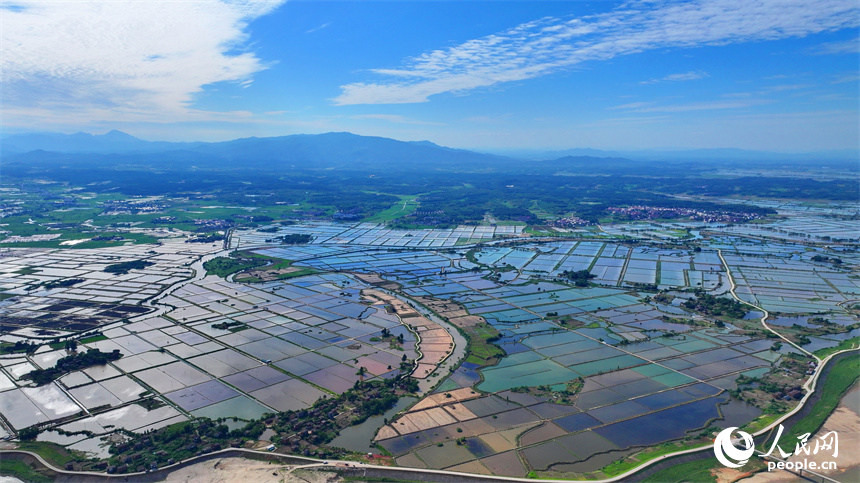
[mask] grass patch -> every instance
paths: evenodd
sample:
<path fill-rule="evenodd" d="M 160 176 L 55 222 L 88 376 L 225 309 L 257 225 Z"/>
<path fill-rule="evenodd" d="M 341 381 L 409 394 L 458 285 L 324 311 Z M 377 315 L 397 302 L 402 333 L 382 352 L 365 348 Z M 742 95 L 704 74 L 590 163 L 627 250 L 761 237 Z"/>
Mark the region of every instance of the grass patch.
<path fill-rule="evenodd" d="M 236 251 L 231 253 L 229 257 L 217 257 L 204 263 L 207 273 L 223 277 L 242 272 L 247 272 L 237 276 L 236 281 L 251 283 L 265 281 L 260 275 L 264 272 L 273 272 L 291 267 L 293 261 L 242 251 Z M 267 279 L 280 280 L 318 273 L 314 268 L 303 268 L 301 269 L 278 274 L 275 276 Z"/>
<path fill-rule="evenodd" d="M 96 342 L 105 340 L 109 339 L 100 332 L 96 332 L 86 337 L 79 339 L 68 339 L 65 341 L 52 342 L 47 345 L 53 349 L 62 349 L 67 347 L 67 343 L 72 341 L 78 344 L 83 344 Z"/>
<path fill-rule="evenodd" d="M 240 271 L 265 265 L 266 261 L 262 259 L 246 257 L 237 253 L 239 252 L 232 252 L 229 257 L 216 257 L 204 263 L 203 266 L 206 271 L 207 275 L 215 275 L 223 278 Z"/>
<path fill-rule="evenodd" d="M 14 343 L 8 342 L 0 342 L 0 354 L 14 354 L 12 353 L 30 354 L 34 353 L 41 345 L 37 343 L 31 343 L 27 341 L 21 341 L 19 340 Z"/>
<path fill-rule="evenodd" d="M 53 479 L 40 473 L 22 461 L 3 459 L 0 462 L 0 475 L 11 476 L 23 481 L 27 482 L 42 483 L 54 481 Z"/>
<path fill-rule="evenodd" d="M 278 273 L 273 276 L 264 272 L 275 272 L 292 267 L 293 260 L 282 259 L 249 252 L 233 252 L 230 257 L 239 257 L 255 265 L 243 270 L 248 273 L 241 273 L 235 277 L 235 281 L 246 283 L 253 283 L 272 280 L 281 280 L 319 273 L 318 270 L 311 268 L 303 268 L 282 273 Z"/>
<path fill-rule="evenodd" d="M 95 335 L 88 337 L 83 338 L 78 341 L 79 343 L 86 344 L 106 340 L 109 338 L 101 334 L 97 335 Z"/>
<path fill-rule="evenodd" d="M 784 413 L 776 413 L 774 414 L 763 414 L 751 422 L 746 425 L 742 428 L 745 432 L 754 433 L 768 426 L 778 419 L 778 418 L 782 417 Z"/>
<path fill-rule="evenodd" d="M 601 472 L 608 477 L 613 477 L 624 473 L 644 463 L 664 455 L 679 451 L 693 448 L 698 445 L 681 445 L 672 442 L 668 442 L 634 455 L 629 458 L 624 458 L 615 462 L 611 463 L 602 469 Z"/>
<path fill-rule="evenodd" d="M 472 248 L 466 252 L 465 256 L 468 261 L 476 265 L 482 266 L 486 266 L 487 265 L 482 263 L 477 259 L 476 254 L 481 250 L 478 248 Z"/>
<path fill-rule="evenodd" d="M 52 240 L 39 241 L 23 242 L 14 242 L 4 243 L 3 246 L 5 248 L 73 248 L 69 246 L 63 246 L 61 247 L 59 243 L 62 241 L 67 241 L 64 239 L 56 239 Z"/>
<path fill-rule="evenodd" d="M 159 242 L 159 238 L 150 235 L 138 233 L 101 233 L 97 236 L 108 237 L 114 235 L 123 237 L 121 240 L 91 240 L 86 242 L 82 242 L 69 247 L 78 249 L 87 248 L 100 248 L 116 246 L 120 246 L 130 242 L 134 244 L 155 244 Z"/>
<path fill-rule="evenodd" d="M 78 233 L 66 230 L 64 234 L 58 238 L 50 240 L 38 241 L 5 243 L 5 247 L 53 248 L 72 249 L 81 249 L 98 248 L 120 246 L 130 242 L 134 244 L 155 244 L 159 242 L 159 238 L 150 235 L 139 233 L 113 232 L 94 232 Z M 123 238 L 116 240 L 92 240 L 93 237 L 110 237 L 113 236 L 118 236 Z M 83 239 L 88 240 L 72 245 L 61 245 L 62 242 Z M 33 270 L 35 271 L 24 273 L 20 271 L 15 273 L 24 274 L 30 274 L 35 273 L 39 270 Z M 35 234 L 41 234 L 41 232 L 36 232 Z"/>
<path fill-rule="evenodd" d="M 719 470 L 725 467 L 714 458 L 705 459 L 682 463 L 659 471 L 641 480 L 642 482 L 655 483 L 712 482 L 718 481 L 712 470 Z M 766 469 L 766 462 L 760 458 L 751 458 L 749 462 L 743 467 L 742 471 L 754 473 Z"/>
<path fill-rule="evenodd" d="M 814 352 L 815 355 L 821 358 L 824 358 L 833 353 L 843 350 L 847 349 L 851 349 L 855 347 L 860 344 L 860 337 L 855 337 L 842 341 L 839 345 L 829 348 L 824 348 Z"/>
<path fill-rule="evenodd" d="M 529 225 L 524 230 L 524 232 L 532 236 L 541 237 L 553 237 L 572 236 L 569 234 L 564 232 L 560 232 L 538 229 L 537 227 Z"/>
<path fill-rule="evenodd" d="M 399 197 L 400 199 L 394 203 L 388 208 L 364 219 L 365 222 L 378 222 L 382 223 L 387 222 L 406 216 L 410 215 L 415 212 L 418 207 L 417 196 L 401 195 L 394 195 Z"/>
<path fill-rule="evenodd" d="M 299 270 L 278 274 L 271 280 L 281 280 L 319 273 L 317 270 L 310 268 L 304 268 Z M 267 281 L 260 277 L 252 275 L 243 275 L 235 279 L 236 282 L 255 283 Z M 266 267 L 276 271 L 279 268 L 271 267 Z M 287 267 L 278 267 L 282 269 Z"/>
<path fill-rule="evenodd" d="M 640 481 L 644 482 L 659 483 L 708 482 L 716 482 L 716 476 L 712 474 L 712 470 L 722 466 L 715 458 L 705 460 L 682 463 L 660 471 Z"/>
<path fill-rule="evenodd" d="M 55 466 L 63 468 L 67 463 L 80 460 L 78 456 L 61 446 L 54 443 L 30 441 L 24 441 L 17 444 L 17 449 L 28 451 L 38 454 L 47 461 Z"/>
<path fill-rule="evenodd" d="M 468 341 L 467 353 L 469 354 L 466 361 L 484 366 L 493 365 L 505 354 L 504 350 L 493 343 L 499 338 L 499 331 L 488 324 L 486 325 L 477 325 L 462 329 Z"/>

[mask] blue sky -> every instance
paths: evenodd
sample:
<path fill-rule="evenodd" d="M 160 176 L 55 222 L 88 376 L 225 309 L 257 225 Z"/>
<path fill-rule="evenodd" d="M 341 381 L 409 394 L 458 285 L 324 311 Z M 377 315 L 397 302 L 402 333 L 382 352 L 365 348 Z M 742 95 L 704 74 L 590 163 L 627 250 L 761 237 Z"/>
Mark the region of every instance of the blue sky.
<path fill-rule="evenodd" d="M 791 152 L 858 148 L 860 74 L 860 7 L 855 0 L 548 1 L 436 1 L 300 1 L 258 0 L 157 2 L 153 1 L 73 2 L 17 0 L 0 2 L 0 103 L 3 134 L 27 131 L 102 132 L 115 128 L 151 140 L 221 140 L 242 137 L 344 131 L 469 148 L 578 148 L 627 149 L 732 147 Z"/>

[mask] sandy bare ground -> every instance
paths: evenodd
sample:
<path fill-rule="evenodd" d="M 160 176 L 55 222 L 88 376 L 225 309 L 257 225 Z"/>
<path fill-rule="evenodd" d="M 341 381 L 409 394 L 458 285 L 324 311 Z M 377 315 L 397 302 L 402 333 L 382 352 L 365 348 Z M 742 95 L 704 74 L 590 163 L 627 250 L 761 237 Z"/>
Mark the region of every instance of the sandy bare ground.
<path fill-rule="evenodd" d="M 197 483 L 298 483 L 333 483 L 343 481 L 336 474 L 328 472 L 320 472 L 255 460 L 240 458 L 223 458 L 191 465 L 169 473 L 165 481 L 172 482 Z"/>
<path fill-rule="evenodd" d="M 836 461 L 837 470 L 816 470 L 817 473 L 823 474 L 838 481 L 850 482 L 855 481 L 860 473 L 860 384 L 855 384 L 853 388 L 843 397 L 833 414 L 827 419 L 821 429 L 814 435 L 809 438 L 807 445 L 815 446 L 814 440 L 831 431 L 836 431 L 838 435 L 838 456 L 834 459 L 831 451 L 820 451 L 816 454 L 792 456 L 787 461 L 801 461 L 805 459 L 819 463 L 827 461 Z M 775 470 L 771 472 L 762 472 L 744 480 L 744 483 L 775 483 L 801 481 L 797 476 L 786 471 Z M 795 447 L 786 440 L 780 446 L 786 451 L 793 451 Z"/>
<path fill-rule="evenodd" d="M 453 336 L 442 326 L 422 315 L 408 304 L 399 299 L 381 291 L 372 289 L 366 289 L 361 291 L 362 297 L 378 300 L 390 306 L 404 324 L 411 326 L 412 330 L 420 335 L 421 342 L 417 345 L 422 354 L 417 367 L 410 376 L 418 379 L 426 379 L 438 368 L 439 364 L 449 356 L 454 351 L 454 343 Z"/>

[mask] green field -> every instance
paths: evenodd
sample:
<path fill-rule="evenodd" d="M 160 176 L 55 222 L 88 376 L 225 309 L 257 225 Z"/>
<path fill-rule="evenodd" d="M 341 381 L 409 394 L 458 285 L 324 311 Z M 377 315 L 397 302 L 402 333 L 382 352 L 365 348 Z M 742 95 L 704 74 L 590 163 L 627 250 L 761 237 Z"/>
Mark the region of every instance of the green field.
<path fill-rule="evenodd" d="M 38 472 L 24 462 L 5 459 L 1 459 L 0 462 L 0 475 L 14 477 L 22 481 L 35 483 L 50 482 L 55 480 Z"/>
<path fill-rule="evenodd" d="M 656 483 L 712 482 L 716 482 L 716 476 L 712 474 L 712 470 L 723 466 L 715 459 L 712 459 L 683 463 L 660 471 L 642 480 L 643 482 Z"/>
<path fill-rule="evenodd" d="M 123 245 L 127 243 L 140 244 L 150 244 L 158 242 L 158 238 L 150 235 L 138 233 L 90 231 L 87 232 L 63 231 L 62 235 L 56 239 L 43 241 L 19 242 L 5 243 L 1 246 L 8 247 L 54 248 L 79 249 L 99 248 Z M 111 237 L 113 236 L 123 237 L 121 240 L 91 240 L 95 237 Z M 89 240 L 71 245 L 62 245 L 63 242 L 76 240 Z"/>
<path fill-rule="evenodd" d="M 259 267 L 264 265 L 268 262 L 264 259 L 253 257 L 247 257 L 244 255 L 239 255 L 235 252 L 228 257 L 216 257 L 204 263 L 203 266 L 206 271 L 207 275 L 215 275 L 221 277 L 226 277 L 230 275 L 246 269 Z"/>
<path fill-rule="evenodd" d="M 488 324 L 486 325 L 478 325 L 466 328 L 462 330 L 466 336 L 469 344 L 467 362 L 478 364 L 484 366 L 495 364 L 497 360 L 505 355 L 504 351 L 492 342 L 499 336 L 499 332 Z"/>
<path fill-rule="evenodd" d="M 415 212 L 418 206 L 417 196 L 401 195 L 396 195 L 401 199 L 394 203 L 391 207 L 366 218 L 362 221 L 371 222 L 377 222 L 382 223 L 394 220 L 401 217 L 409 215 Z"/>
<path fill-rule="evenodd" d="M 815 355 L 821 358 L 823 358 L 833 353 L 847 349 L 851 349 L 860 346 L 860 337 L 855 337 L 843 341 L 835 347 L 832 347 L 821 349 L 815 352 Z"/>
<path fill-rule="evenodd" d="M 63 447 L 54 443 L 30 441 L 23 441 L 17 444 L 17 449 L 28 451 L 38 454 L 47 461 L 55 466 L 62 467 L 70 462 L 79 460 L 79 457 Z"/>
<path fill-rule="evenodd" d="M 606 466 L 600 471 L 607 477 L 613 477 L 624 473 L 648 461 L 650 461 L 660 456 L 695 447 L 695 445 L 685 445 L 672 442 L 669 442 L 641 452 L 630 457 L 621 459 Z"/>
<path fill-rule="evenodd" d="M 275 271 L 291 267 L 293 262 L 292 260 L 287 260 L 256 254 L 251 254 L 251 256 L 260 258 L 271 261 L 272 265 L 263 266 L 264 269 L 268 271 Z M 285 273 L 281 273 L 276 276 L 275 280 L 283 280 L 318 273 L 317 269 L 309 268 L 301 268 L 301 269 Z M 241 275 L 235 279 L 239 282 L 254 283 L 264 281 L 260 278 L 252 275 L 239 274 Z"/>
<path fill-rule="evenodd" d="M 204 263 L 204 267 L 209 275 L 214 275 L 222 277 L 226 277 L 232 274 L 241 274 L 236 278 L 237 282 L 253 283 L 263 281 L 259 277 L 247 274 L 239 273 L 245 271 L 249 272 L 258 269 L 269 271 L 275 271 L 291 267 L 294 261 L 276 258 L 249 252 L 232 252 L 229 257 L 216 257 Z M 301 268 L 301 269 L 277 275 L 276 279 L 281 280 L 318 273 L 314 268 Z"/>

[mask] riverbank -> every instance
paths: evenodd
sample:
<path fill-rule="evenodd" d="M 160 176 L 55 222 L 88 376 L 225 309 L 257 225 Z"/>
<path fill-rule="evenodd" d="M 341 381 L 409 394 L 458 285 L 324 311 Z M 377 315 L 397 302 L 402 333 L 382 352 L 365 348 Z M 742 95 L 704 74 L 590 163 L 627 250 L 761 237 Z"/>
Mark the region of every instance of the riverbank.
<path fill-rule="evenodd" d="M 820 466 L 824 462 L 832 461 L 836 463 L 837 469 L 817 470 L 817 472 L 838 481 L 860 481 L 860 454 L 857 450 L 860 446 L 860 383 L 855 383 L 853 387 L 843 396 L 834 412 L 828 417 L 820 429 L 809 438 L 810 445 L 814 448 L 814 440 L 832 431 L 837 432 L 839 449 L 838 456 L 834 458 L 832 451 L 820 451 L 816 454 L 789 457 L 787 461 L 796 463 L 805 460 L 815 463 Z M 785 471 L 759 473 L 743 481 L 747 483 L 780 483 L 797 481 L 797 476 Z"/>

